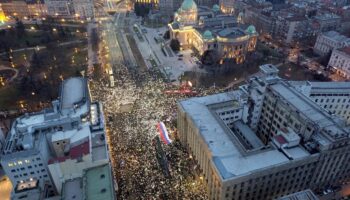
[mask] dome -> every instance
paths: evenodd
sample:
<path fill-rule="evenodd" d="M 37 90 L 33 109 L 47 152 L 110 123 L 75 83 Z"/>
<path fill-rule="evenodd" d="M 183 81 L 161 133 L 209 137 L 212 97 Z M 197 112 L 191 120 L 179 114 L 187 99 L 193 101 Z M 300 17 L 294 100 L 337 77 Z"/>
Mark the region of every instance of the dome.
<path fill-rule="evenodd" d="M 255 34 L 256 32 L 255 26 L 251 25 L 247 27 L 249 28 L 246 29 L 246 33 L 247 32 L 250 34 Z"/>
<path fill-rule="evenodd" d="M 215 4 L 214 4 L 212 8 L 212 11 L 217 12 L 221 11 L 220 10 L 220 9 L 219 5 Z"/>
<path fill-rule="evenodd" d="M 213 35 L 212 35 L 211 31 L 207 30 L 203 33 L 203 38 L 207 40 L 213 39 Z"/>
<path fill-rule="evenodd" d="M 197 6 L 195 2 L 192 0 L 184 0 L 184 1 L 181 6 L 180 9 L 184 11 L 195 10 L 197 10 Z"/>

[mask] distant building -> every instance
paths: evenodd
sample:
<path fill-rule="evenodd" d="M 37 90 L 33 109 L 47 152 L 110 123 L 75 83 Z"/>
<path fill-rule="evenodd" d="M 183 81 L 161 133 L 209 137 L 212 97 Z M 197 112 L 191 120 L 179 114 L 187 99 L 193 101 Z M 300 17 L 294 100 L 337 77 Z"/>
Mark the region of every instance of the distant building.
<path fill-rule="evenodd" d="M 70 18 L 74 17 L 75 12 L 74 11 L 74 5 L 72 0 L 45 0 L 45 3 L 47 7 L 48 13 L 48 15 L 53 16 L 66 18 Z"/>
<path fill-rule="evenodd" d="M 234 13 L 235 8 L 234 10 L 234 8 L 235 0 L 220 0 L 219 3 L 220 8 L 222 13 L 226 14 L 230 14 Z"/>
<path fill-rule="evenodd" d="M 347 82 L 319 82 L 297 81 L 292 81 L 291 84 L 293 84 L 296 89 L 302 93 L 307 96 L 322 108 L 326 110 L 331 114 L 333 114 L 343 118 L 349 125 L 350 123 L 350 110 L 349 112 L 350 106 L 350 84 Z"/>
<path fill-rule="evenodd" d="M 47 6 L 45 5 L 44 1 L 26 1 L 27 3 L 28 9 L 29 11 L 29 15 L 35 17 L 42 17 L 47 16 L 48 12 L 47 10 Z"/>
<path fill-rule="evenodd" d="M 314 52 L 320 55 L 324 56 L 332 53 L 333 49 L 342 48 L 348 46 L 350 46 L 350 38 L 345 37 L 347 36 L 342 35 L 337 32 L 333 31 L 328 31 L 330 32 L 321 33 L 318 35 L 314 48 Z"/>
<path fill-rule="evenodd" d="M 344 120 L 321 107 L 309 97 L 303 94 L 295 84 L 278 78 L 278 69 L 272 65 L 262 65 L 257 75 L 251 77 L 246 85 L 241 86 L 239 90 L 202 97 L 197 97 L 178 102 L 178 122 L 179 138 L 196 160 L 203 174 L 207 187 L 210 199 L 260 199 L 269 200 L 307 189 L 320 189 L 326 187 L 338 185 L 350 179 L 350 168 L 347 164 L 350 156 L 350 131 Z"/>
<path fill-rule="evenodd" d="M 93 0 L 73 0 L 74 9 L 75 13 L 75 17 L 82 19 L 89 19 L 89 20 L 93 18 L 94 16 L 94 5 Z"/>
<path fill-rule="evenodd" d="M 52 102 L 52 108 L 46 109 L 38 113 L 26 114 L 16 119 L 13 123 L 11 129 L 8 134 L 1 156 L 1 163 L 7 176 L 11 181 L 14 189 L 12 195 L 13 199 L 20 199 L 32 197 L 32 199 L 39 200 L 53 196 L 60 195 L 64 183 L 75 178 L 80 178 L 84 176 L 84 170 L 91 168 L 105 165 L 109 165 L 109 159 L 108 146 L 106 142 L 102 108 L 98 102 L 91 102 L 87 85 L 86 79 L 82 78 L 71 78 L 64 81 L 61 88 L 60 99 Z"/>
<path fill-rule="evenodd" d="M 340 75 L 349 79 L 350 79 L 350 46 L 346 47 L 345 47 L 338 49 L 333 50 L 331 57 L 328 64 L 328 67 L 331 67 L 334 71 Z"/>
<path fill-rule="evenodd" d="M 342 20 L 340 16 L 333 14 L 329 13 L 325 13 L 325 14 L 315 16 L 314 19 L 319 25 L 320 26 L 319 28 L 320 32 L 335 31 L 340 29 L 341 27 L 341 20 Z"/>
<path fill-rule="evenodd" d="M 214 6 L 211 10 L 205 7 L 197 7 L 194 1 L 190 0 L 185 0 L 180 8 L 175 14 L 175 21 L 168 25 L 171 39 L 177 39 L 180 43 L 181 48 L 184 49 L 195 48 L 201 56 L 205 51 L 210 50 L 216 51 L 221 58 L 232 58 L 238 63 L 244 62 L 246 54 L 255 50 L 257 39 L 257 33 L 254 26 L 250 26 L 245 29 L 238 27 L 236 20 L 233 16 L 216 14 L 215 13 L 220 12 L 218 6 Z"/>
<path fill-rule="evenodd" d="M 15 1 L 4 1 L 0 2 L 0 5 L 6 17 L 7 16 L 11 16 L 13 17 L 22 18 L 30 16 L 30 13 L 26 2 L 24 1 L 19 1 L 13 0 Z"/>
<path fill-rule="evenodd" d="M 306 190 L 298 192 L 288 195 L 282 197 L 277 199 L 278 200 L 319 200 L 319 199 L 312 191 L 308 189 L 309 190 Z"/>
<path fill-rule="evenodd" d="M 111 173 L 111 169 L 110 165 L 102 165 L 84 170 L 82 177 L 71 179 L 67 181 L 63 184 L 62 191 L 62 195 L 61 200 L 98 200 L 96 199 L 103 200 L 115 200 L 115 189 L 113 185 L 113 174 Z"/>
<path fill-rule="evenodd" d="M 319 29 L 317 25 L 312 22 L 313 21 L 303 16 L 293 16 L 291 17 L 279 18 L 276 22 L 276 27 L 274 35 L 280 38 L 285 42 L 290 44 L 291 43 L 295 43 L 303 39 L 310 37 L 316 36 L 319 31 Z"/>

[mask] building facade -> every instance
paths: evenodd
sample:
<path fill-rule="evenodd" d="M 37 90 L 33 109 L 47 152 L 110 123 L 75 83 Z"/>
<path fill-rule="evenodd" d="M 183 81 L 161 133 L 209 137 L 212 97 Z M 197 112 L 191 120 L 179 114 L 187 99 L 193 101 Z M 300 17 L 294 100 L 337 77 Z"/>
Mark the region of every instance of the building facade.
<path fill-rule="evenodd" d="M 0 3 L 1 8 L 5 15 L 5 16 L 9 16 L 13 17 L 22 18 L 30 16 L 30 13 L 26 2 L 24 1 L 5 1 Z"/>
<path fill-rule="evenodd" d="M 345 37 L 347 36 L 342 35 L 337 32 L 333 31 L 328 31 L 330 32 L 321 33 L 318 35 L 314 48 L 314 52 L 320 55 L 324 56 L 332 53 L 333 49 L 344 48 L 342 47 L 350 46 L 350 38 Z"/>
<path fill-rule="evenodd" d="M 94 5 L 92 0 L 73 0 L 74 9 L 75 17 L 83 19 L 87 19 L 89 20 L 93 18 L 94 16 Z"/>
<path fill-rule="evenodd" d="M 334 50 L 333 51 L 331 57 L 329 61 L 328 66 L 329 67 L 335 71 L 338 74 L 349 79 L 350 77 L 350 46 L 342 48 Z"/>
<path fill-rule="evenodd" d="M 264 65 L 260 67 L 260 73 L 249 80 L 247 85 L 241 86 L 239 90 L 203 97 L 192 98 L 178 102 L 178 121 L 179 139 L 188 149 L 198 163 L 203 174 L 207 187 L 210 199 L 226 199 L 245 200 L 262 199 L 266 200 L 279 198 L 283 196 L 310 188 L 315 189 L 323 188 L 330 185 L 337 185 L 350 178 L 350 167 L 346 164 L 350 158 L 350 132 L 344 121 L 338 117 L 330 114 L 301 92 L 292 84 L 277 77 L 278 69 L 271 65 Z"/>

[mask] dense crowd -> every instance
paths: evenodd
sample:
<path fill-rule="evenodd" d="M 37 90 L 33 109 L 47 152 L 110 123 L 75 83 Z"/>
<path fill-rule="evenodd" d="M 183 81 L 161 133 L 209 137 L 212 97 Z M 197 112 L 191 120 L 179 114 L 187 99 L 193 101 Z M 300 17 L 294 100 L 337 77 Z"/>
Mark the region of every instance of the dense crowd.
<path fill-rule="evenodd" d="M 121 65 L 116 67 L 115 72 L 116 83 L 114 88 L 110 88 L 102 81 L 91 82 L 92 93 L 93 99 L 103 102 L 107 125 L 109 140 L 114 168 L 114 174 L 118 183 L 119 188 L 118 195 L 119 199 L 207 199 L 205 188 L 205 182 L 200 175 L 199 170 L 196 163 L 175 137 L 176 133 L 176 101 L 182 98 L 187 98 L 183 95 L 179 95 L 173 96 L 165 94 L 164 91 L 174 86 L 170 86 L 162 81 L 161 77 L 152 73 L 135 70 L 131 70 L 126 67 Z M 164 122 L 173 141 L 170 145 L 162 145 L 169 164 L 170 177 L 166 178 L 157 160 L 155 147 L 151 141 L 159 134 L 156 128 L 157 123 L 161 121 Z M 205 91 L 200 91 L 201 95 Z"/>

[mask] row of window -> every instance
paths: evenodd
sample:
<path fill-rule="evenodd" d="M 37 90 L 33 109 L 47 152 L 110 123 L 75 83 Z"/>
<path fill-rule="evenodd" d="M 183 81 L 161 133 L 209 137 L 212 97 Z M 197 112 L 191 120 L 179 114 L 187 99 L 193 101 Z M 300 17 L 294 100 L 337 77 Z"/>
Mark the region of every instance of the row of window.
<path fill-rule="evenodd" d="M 316 103 L 320 102 L 321 103 L 325 102 L 327 103 L 331 101 L 331 103 L 335 103 L 335 99 L 327 99 L 329 98 L 325 99 L 317 99 L 316 97 L 315 101 Z M 342 100 L 342 103 L 350 103 L 350 99 L 348 99 L 348 100 L 344 98 L 345 99 L 339 99 L 338 97 L 337 102 L 338 103 L 340 103 Z"/>
<path fill-rule="evenodd" d="M 28 176 L 28 173 L 22 173 L 24 174 L 14 175 L 14 178 L 16 178 Z M 45 169 L 41 169 L 41 171 L 37 171 L 37 174 L 44 173 L 45 171 Z M 36 172 L 32 171 L 31 170 L 30 175 L 34 175 L 35 173 Z"/>

